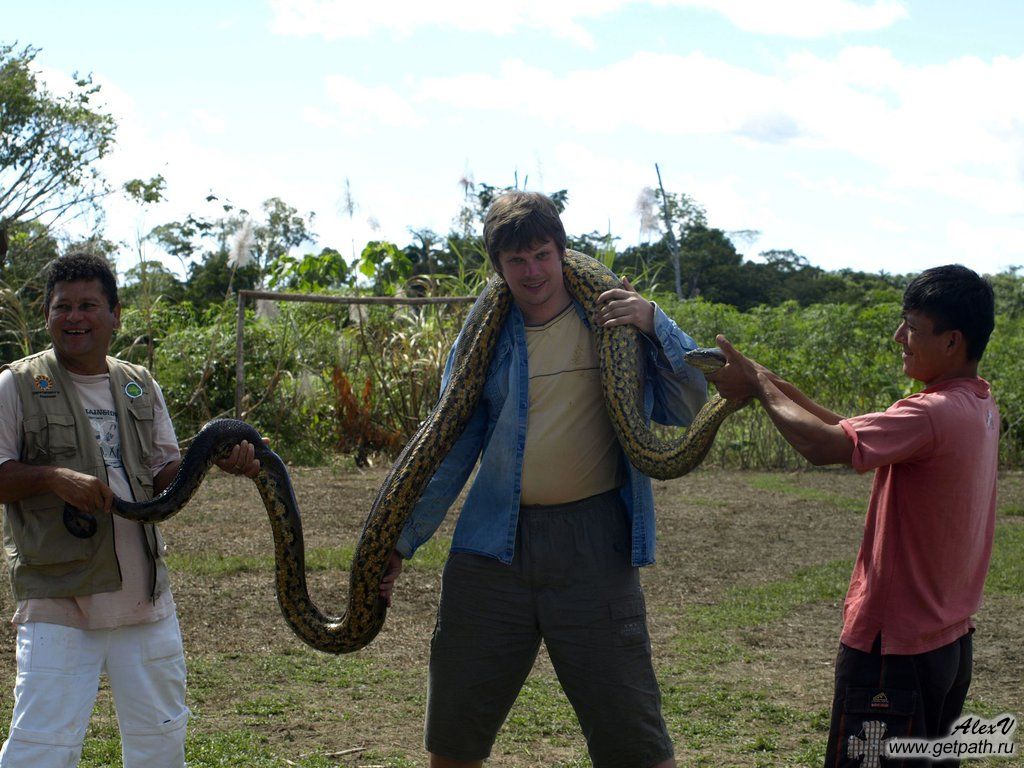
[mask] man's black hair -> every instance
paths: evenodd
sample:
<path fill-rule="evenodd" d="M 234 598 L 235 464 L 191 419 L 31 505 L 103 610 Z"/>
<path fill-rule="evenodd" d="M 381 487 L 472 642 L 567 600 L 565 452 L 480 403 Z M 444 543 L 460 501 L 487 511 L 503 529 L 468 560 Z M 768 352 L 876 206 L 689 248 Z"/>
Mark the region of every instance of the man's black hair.
<path fill-rule="evenodd" d="M 936 334 L 951 330 L 959 330 L 967 340 L 967 360 L 976 361 L 981 359 L 994 326 L 994 292 L 989 282 L 970 269 L 958 264 L 937 267 L 926 270 L 919 275 L 908 285 L 903 298 L 903 310 L 920 312 L 931 318 Z"/>
<path fill-rule="evenodd" d="M 98 255 L 86 252 L 76 252 L 58 258 L 52 261 L 48 268 L 44 298 L 45 306 L 49 308 L 54 286 L 59 282 L 68 282 L 98 280 L 108 301 L 110 311 L 119 303 L 118 292 L 116 279 L 110 266 L 106 259 Z"/>

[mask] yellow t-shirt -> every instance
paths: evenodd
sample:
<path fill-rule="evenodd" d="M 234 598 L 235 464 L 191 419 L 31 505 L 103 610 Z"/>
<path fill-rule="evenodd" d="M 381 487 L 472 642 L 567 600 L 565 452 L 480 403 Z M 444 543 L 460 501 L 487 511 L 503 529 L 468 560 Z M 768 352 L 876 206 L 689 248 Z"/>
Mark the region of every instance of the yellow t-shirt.
<path fill-rule="evenodd" d="M 623 483 L 619 444 L 604 404 L 597 353 L 592 335 L 571 304 L 567 309 L 544 325 L 526 327 L 529 380 L 529 406 L 522 480 L 521 504 L 527 505 L 567 503 L 610 490 Z"/>

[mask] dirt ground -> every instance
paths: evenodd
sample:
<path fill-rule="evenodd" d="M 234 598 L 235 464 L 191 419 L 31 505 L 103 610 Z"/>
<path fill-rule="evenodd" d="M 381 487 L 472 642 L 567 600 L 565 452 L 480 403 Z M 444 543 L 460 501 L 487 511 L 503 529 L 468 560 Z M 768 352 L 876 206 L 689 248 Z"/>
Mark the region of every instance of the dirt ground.
<path fill-rule="evenodd" d="M 400 580 L 394 607 L 382 632 L 365 650 L 334 658 L 308 649 L 291 634 L 277 608 L 269 566 L 212 577 L 202 566 L 186 565 L 171 574 L 189 661 L 193 735 L 257 730 L 261 749 L 293 762 L 313 753 L 334 755 L 328 765 L 420 765 L 428 647 L 437 602 L 440 574 L 438 567 L 415 567 L 415 558 Z M 664 687 L 685 689 L 688 665 L 680 656 L 680 628 L 692 611 L 715 605 L 737 591 L 788 579 L 802 569 L 855 558 L 871 477 L 838 470 L 775 475 L 702 470 L 682 479 L 654 483 L 658 515 L 658 565 L 642 571 L 655 656 Z M 723 690 L 755 691 L 789 711 L 821 716 L 830 703 L 833 662 L 841 626 L 841 600 L 811 600 L 798 605 L 775 621 L 729 630 L 728 636 L 742 651 L 705 675 Z M 256 489 L 248 481 L 214 473 L 209 477 L 190 506 L 163 526 L 170 551 L 184 563 L 243 556 L 269 558 L 273 552 L 270 533 Z M 385 472 L 336 467 L 294 470 L 293 480 L 301 507 L 307 550 L 353 545 Z M 990 596 L 979 615 L 972 703 L 985 709 L 1021 713 L 1024 703 L 1024 631 L 1021 596 Z M 582 765 L 582 740 L 563 722 L 568 705 L 556 705 L 553 727 L 544 725 L 545 713 L 529 713 L 529 699 L 522 715 L 508 722 L 495 753 L 495 764 L 514 766 Z M 310 573 L 311 594 L 324 613 L 338 615 L 343 611 L 347 571 L 328 569 Z M 777 753 L 774 760 L 701 757 L 700 742 L 688 738 L 677 745 L 681 765 L 799 765 Z M 1024 475 L 1009 472 L 1000 481 L 1000 506 L 1017 512 L 1001 516 L 1001 525 L 1024 526 Z M 14 675 L 14 634 L 9 624 L 0 625 L 0 693 L 7 700 Z M 549 662 L 542 657 L 531 679 L 542 689 L 556 688 Z M 0 614 L 11 615 L 11 599 L 7 589 L 0 591 Z M 439 533 L 450 535 L 454 512 Z"/>

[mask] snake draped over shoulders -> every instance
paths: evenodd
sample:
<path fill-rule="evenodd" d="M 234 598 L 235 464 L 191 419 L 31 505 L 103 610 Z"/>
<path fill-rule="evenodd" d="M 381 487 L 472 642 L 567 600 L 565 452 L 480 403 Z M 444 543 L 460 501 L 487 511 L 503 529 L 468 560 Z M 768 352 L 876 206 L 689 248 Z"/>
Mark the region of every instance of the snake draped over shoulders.
<path fill-rule="evenodd" d="M 502 277 L 492 276 L 469 312 L 455 346 L 450 379 L 433 410 L 405 446 L 382 483 L 366 519 L 352 559 L 347 606 L 343 616 L 325 616 L 309 597 L 305 576 L 304 549 L 300 515 L 286 467 L 250 424 L 232 419 L 217 419 L 204 426 L 188 449 L 174 479 L 161 495 L 148 502 L 115 501 L 114 513 L 147 524 L 165 520 L 181 509 L 196 491 L 210 467 L 243 439 L 251 443 L 262 467 L 254 480 L 265 505 L 275 544 L 277 598 L 286 621 L 299 638 L 317 650 L 332 653 L 348 653 L 364 647 L 378 634 L 385 620 L 386 607 L 379 595 L 380 583 L 403 526 L 437 468 L 459 438 L 479 401 L 496 341 L 511 305 L 511 294 Z M 744 404 L 712 396 L 680 438 L 666 441 L 652 432 L 642 411 L 642 378 L 639 331 L 631 325 L 602 328 L 594 326 L 606 406 L 622 447 L 630 462 L 646 475 L 661 479 L 678 477 L 697 467 L 706 455 L 723 420 Z M 562 262 L 567 289 L 592 319 L 600 293 L 622 285 L 612 272 L 595 259 L 568 249 Z M 74 535 L 89 537 L 91 515 L 66 506 L 64 523 Z M 720 366 L 723 360 L 712 351 L 700 350 L 687 356 L 689 363 L 708 372 Z"/>

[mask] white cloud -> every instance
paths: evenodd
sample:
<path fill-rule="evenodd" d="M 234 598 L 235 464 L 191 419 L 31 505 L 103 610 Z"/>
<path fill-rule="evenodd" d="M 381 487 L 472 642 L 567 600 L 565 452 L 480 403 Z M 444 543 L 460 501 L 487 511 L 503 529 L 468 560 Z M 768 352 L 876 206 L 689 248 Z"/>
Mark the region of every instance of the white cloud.
<path fill-rule="evenodd" d="M 958 253 L 958 261 L 968 264 L 984 259 L 999 265 L 990 271 L 1002 271 L 1011 266 L 1024 264 L 1024 231 L 1020 225 L 996 224 L 981 225 L 961 218 L 957 218 L 948 222 L 945 227 L 947 241 Z"/>
<path fill-rule="evenodd" d="M 600 16 L 627 4 L 631 0 L 559 0 L 556 4 L 545 0 L 513 0 L 501 3 L 487 3 L 476 0 L 438 0 L 428 3 L 417 0 L 382 0 L 370 3 L 357 3 L 346 0 L 271 0 L 273 15 L 270 27 L 273 33 L 297 36 L 320 35 L 327 39 L 365 37 L 382 30 L 405 36 L 422 27 L 453 29 L 463 32 L 506 35 L 522 29 L 543 29 L 560 38 L 565 38 L 586 46 L 592 45 L 592 38 L 579 24 L 580 20 Z"/>
<path fill-rule="evenodd" d="M 222 116 L 213 114 L 203 109 L 194 109 L 192 112 L 193 117 L 198 123 L 203 131 L 209 134 L 216 135 L 223 135 L 226 131 L 226 121 Z"/>
<path fill-rule="evenodd" d="M 335 117 L 319 107 L 310 105 L 305 107 L 301 110 L 301 116 L 303 121 L 316 128 L 323 129 L 333 127 L 337 121 Z"/>
<path fill-rule="evenodd" d="M 868 4 L 845 0 L 727 0 L 666 0 L 676 6 L 700 8 L 719 13 L 740 29 L 754 33 L 801 38 L 813 38 L 851 32 L 861 32 L 883 29 L 907 17 L 909 13 L 903 3 L 896 0 L 877 0 Z"/>
<path fill-rule="evenodd" d="M 756 144 L 785 144 L 805 157 L 837 155 L 870 165 L 889 189 L 875 192 L 880 197 L 895 190 L 933 189 L 996 213 L 1024 212 L 1020 190 L 1020 172 L 1024 148 L 1024 101 L 1010 97 L 1024 80 L 1024 56 L 986 61 L 970 57 L 920 67 L 902 63 L 885 49 L 852 47 L 828 59 L 804 52 L 788 58 L 778 72 L 763 74 L 697 53 L 686 55 L 639 53 L 601 69 L 579 70 L 560 75 L 517 59 L 503 62 L 496 73 L 425 79 L 415 85 L 415 100 L 425 110 L 430 103 L 453 107 L 467 115 L 481 110 L 538 120 L 557 129 L 577 130 L 580 134 L 627 132 L 630 141 L 642 141 L 644 135 L 687 136 L 721 136 L 733 134 Z M 577 104 L 608 104 L 608 108 L 596 113 L 564 108 L 568 99 Z"/>
<path fill-rule="evenodd" d="M 354 136 L 371 130 L 374 124 L 396 127 L 413 127 L 421 124 L 421 120 L 408 100 L 390 86 L 366 86 L 347 76 L 341 75 L 331 75 L 325 78 L 326 92 L 346 132 Z M 305 113 L 307 118 L 316 113 Z"/>
<path fill-rule="evenodd" d="M 497 75 L 481 74 L 425 79 L 417 87 L 417 98 L 467 110 L 497 110 L 557 123 L 567 123 L 583 133 L 607 133 L 627 126 L 670 135 L 691 135 L 738 131 L 752 115 L 774 113 L 781 98 L 780 81 L 699 53 L 682 55 L 639 53 L 601 69 L 577 70 L 560 76 L 517 59 L 502 62 Z M 565 107 L 568 99 L 577 104 L 605 104 L 608 108 L 596 111 L 576 110 Z"/>
<path fill-rule="evenodd" d="M 543 30 L 552 35 L 590 48 L 594 41 L 583 25 L 586 21 L 637 6 L 691 8 L 717 13 L 742 30 L 762 34 L 801 38 L 813 38 L 845 33 L 870 31 L 885 28 L 907 17 L 906 7 L 898 0 L 876 0 L 867 4 L 850 0 L 655 0 L 508 0 L 500 3 L 488 3 L 477 0 L 438 0 L 428 3 L 417 0 L 380 0 L 366 3 L 347 0 L 270 0 L 273 16 L 270 26 L 273 33 L 296 36 L 319 35 L 329 40 L 369 36 L 381 30 L 405 36 L 422 27 L 453 29 L 463 32 L 505 35 L 525 29 Z"/>

